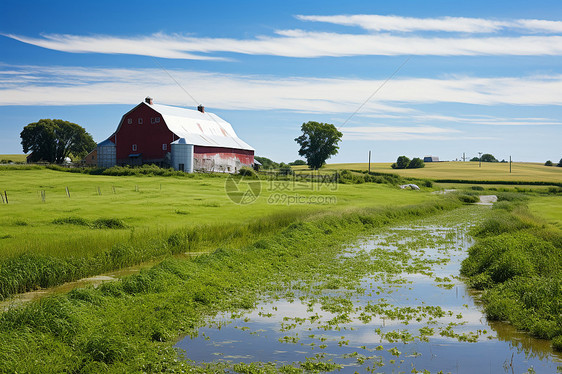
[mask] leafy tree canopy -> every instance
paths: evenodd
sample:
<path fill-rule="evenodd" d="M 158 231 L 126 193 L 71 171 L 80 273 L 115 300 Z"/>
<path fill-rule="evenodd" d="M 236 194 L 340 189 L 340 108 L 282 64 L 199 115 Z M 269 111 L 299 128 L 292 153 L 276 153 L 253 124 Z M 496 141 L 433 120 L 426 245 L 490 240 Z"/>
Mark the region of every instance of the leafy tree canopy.
<path fill-rule="evenodd" d="M 296 166 L 303 165 L 307 165 L 306 161 L 299 159 L 298 159 L 293 162 L 289 163 L 289 165 Z"/>
<path fill-rule="evenodd" d="M 409 169 L 417 168 L 421 168 L 425 167 L 425 165 L 424 161 L 420 158 L 413 158 L 411 161 L 408 157 L 404 156 L 399 156 L 396 162 L 390 166 L 394 169 L 400 169 L 411 168 Z"/>
<path fill-rule="evenodd" d="M 408 157 L 404 156 L 399 156 L 395 164 L 394 162 L 391 166 L 394 169 L 403 169 L 407 168 L 410 163 L 410 159 Z"/>
<path fill-rule="evenodd" d="M 96 145 L 91 135 L 82 127 L 74 123 L 57 119 L 42 119 L 37 122 L 28 124 L 20 134 L 23 153 L 32 152 L 31 161 L 45 161 L 53 163 L 62 163 L 66 157 L 71 155 L 81 158 L 94 149 Z"/>
<path fill-rule="evenodd" d="M 412 159 L 407 167 L 408 168 L 412 169 L 415 168 L 421 168 L 425 167 L 425 165 L 424 161 L 420 158 L 416 158 L 418 157 Z"/>
<path fill-rule="evenodd" d="M 544 165 L 547 166 L 553 166 L 553 162 L 551 160 L 547 160 Z"/>
<path fill-rule="evenodd" d="M 259 156 L 255 156 L 254 159 L 258 161 L 262 166 L 263 169 L 277 169 L 279 168 L 279 164 L 275 162 L 268 158 Z"/>
<path fill-rule="evenodd" d="M 498 162 L 498 160 L 491 154 L 486 154 L 488 153 L 481 155 L 481 161 L 484 162 Z"/>
<path fill-rule="evenodd" d="M 332 124 L 310 121 L 301 125 L 302 135 L 294 139 L 301 147 L 299 150 L 299 155 L 305 157 L 310 168 L 317 169 L 324 165 L 327 159 L 338 153 L 339 148 L 338 144 L 343 134 Z"/>

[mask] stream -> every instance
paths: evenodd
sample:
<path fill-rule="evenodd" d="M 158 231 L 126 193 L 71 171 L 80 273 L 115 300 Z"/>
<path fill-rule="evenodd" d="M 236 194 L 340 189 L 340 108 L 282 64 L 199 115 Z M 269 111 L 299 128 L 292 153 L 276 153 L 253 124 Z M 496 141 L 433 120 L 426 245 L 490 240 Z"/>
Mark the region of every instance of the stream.
<path fill-rule="evenodd" d="M 254 310 L 244 313 L 223 313 L 212 318 L 193 336 L 188 336 L 176 344 L 183 358 L 198 366 L 208 362 L 223 368 L 242 363 L 260 362 L 278 369 L 286 365 L 319 371 L 398 373 L 424 372 L 439 373 L 562 373 L 562 355 L 553 352 L 548 341 L 535 339 L 505 323 L 486 321 L 477 293 L 467 288 L 459 276 L 460 266 L 474 240 L 466 233 L 479 219 L 486 206 L 471 206 L 463 210 L 380 230 L 341 252 L 341 265 L 359 256 L 375 261 L 383 257 L 394 264 L 400 263 L 399 271 L 390 270 L 364 274 L 353 287 L 331 287 L 309 292 L 300 289 L 266 296 Z"/>

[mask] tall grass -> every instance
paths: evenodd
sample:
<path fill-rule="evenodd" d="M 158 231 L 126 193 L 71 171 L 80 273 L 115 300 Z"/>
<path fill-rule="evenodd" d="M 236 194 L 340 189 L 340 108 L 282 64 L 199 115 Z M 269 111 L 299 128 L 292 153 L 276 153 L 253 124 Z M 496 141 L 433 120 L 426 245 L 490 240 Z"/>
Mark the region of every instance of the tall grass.
<path fill-rule="evenodd" d="M 323 212 L 305 215 L 279 215 L 266 222 L 255 221 L 238 227 L 243 233 L 239 235 L 233 227 L 203 227 L 199 230 L 178 231 L 169 236 L 167 242 L 171 245 L 183 246 L 192 242 L 202 245 L 214 243 L 215 251 L 191 260 L 168 258 L 152 268 L 114 282 L 103 284 L 97 288 L 76 289 L 65 295 L 61 295 L 7 311 L 0 316 L 0 372 L 81 372 L 88 373 L 107 372 L 173 372 L 183 364 L 176 360 L 177 353 L 172 347 L 178 334 L 192 334 L 207 315 L 221 311 L 248 309 L 253 308 L 261 292 L 292 283 L 305 273 L 313 277 L 329 268 L 345 279 L 357 276 L 341 266 L 341 245 L 354 240 L 361 234 L 371 232 L 372 228 L 406 219 L 430 215 L 461 206 L 458 201 L 444 199 L 414 206 L 370 209 L 350 209 L 345 212 Z M 128 248 L 113 249 L 113 256 L 126 258 Z M 370 270 L 371 266 L 358 258 L 356 263 Z M 233 243 L 247 243 L 243 248 Z"/>
<path fill-rule="evenodd" d="M 323 221 L 327 231 L 333 230 L 337 227 L 336 222 L 343 217 L 346 221 L 355 222 L 368 227 L 378 227 L 404 218 L 422 216 L 453 208 L 458 204 L 455 200 L 445 199 L 420 205 L 403 207 L 352 209 L 348 212 L 334 214 L 326 212 L 294 211 L 279 213 L 245 223 L 224 223 L 203 225 L 176 230 L 159 237 L 146 238 L 132 236 L 128 242 L 115 244 L 106 250 L 89 257 L 69 257 L 61 258 L 30 253 L 25 253 L 4 262 L 0 268 L 0 299 L 41 287 L 48 287 L 96 274 L 137 264 L 150 259 L 192 251 L 203 252 L 225 245 L 242 247 L 266 235 L 270 235 L 299 222 L 306 221 Z M 72 217 L 71 222 L 83 222 Z"/>
<path fill-rule="evenodd" d="M 555 339 L 553 345 L 554 349 L 562 349 L 557 343 L 562 337 L 562 232 L 554 228 L 547 227 L 544 223 L 531 215 L 525 205 L 521 204 L 519 199 L 510 199 L 513 203 L 506 200 L 494 208 L 494 214 L 472 232 L 480 239 L 469 251 L 469 255 L 462 263 L 461 274 L 467 276 L 471 285 L 476 288 L 485 290 L 483 297 L 487 317 L 491 320 L 508 320 L 516 327 L 529 332 L 538 338 Z"/>

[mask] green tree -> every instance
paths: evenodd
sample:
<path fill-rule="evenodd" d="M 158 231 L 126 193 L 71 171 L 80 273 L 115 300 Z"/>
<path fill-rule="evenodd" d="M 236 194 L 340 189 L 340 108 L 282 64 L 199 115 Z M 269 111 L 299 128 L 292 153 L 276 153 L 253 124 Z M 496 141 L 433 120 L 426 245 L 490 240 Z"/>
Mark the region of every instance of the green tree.
<path fill-rule="evenodd" d="M 559 163 L 557 165 L 558 167 L 562 167 L 562 159 L 560 159 Z"/>
<path fill-rule="evenodd" d="M 23 149 L 24 153 L 32 151 L 31 161 L 45 161 L 53 163 L 62 163 L 66 157 L 72 155 L 79 158 L 83 157 L 95 148 L 96 144 L 90 134 L 82 127 L 74 123 L 57 119 L 42 119 L 37 122 L 28 124 L 20 134 Z"/>
<path fill-rule="evenodd" d="M 544 165 L 547 166 L 553 166 L 553 162 L 551 160 L 547 160 Z"/>
<path fill-rule="evenodd" d="M 255 156 L 254 159 L 258 161 L 262 166 L 262 167 L 264 170 L 271 169 L 277 169 L 279 168 L 279 164 L 275 162 L 270 159 L 265 157 Z"/>
<path fill-rule="evenodd" d="M 410 163 L 410 159 L 408 157 L 404 156 L 399 156 L 396 163 L 394 163 L 390 166 L 394 169 L 404 169 L 408 167 Z"/>
<path fill-rule="evenodd" d="M 301 147 L 299 150 L 299 155 L 305 157 L 310 168 L 315 169 L 319 168 L 332 156 L 337 154 L 339 149 L 338 144 L 343 134 L 332 124 L 310 121 L 301 125 L 302 135 L 294 139 Z"/>
<path fill-rule="evenodd" d="M 408 168 L 412 169 L 415 168 L 421 168 L 425 167 L 425 165 L 424 161 L 420 158 L 416 158 L 418 157 L 412 159 L 407 167 Z"/>
<path fill-rule="evenodd" d="M 306 165 L 307 164 L 306 161 L 299 159 L 295 160 L 294 162 L 290 162 L 289 165 L 296 166 L 302 165 Z"/>
<path fill-rule="evenodd" d="M 491 154 L 483 154 L 481 157 L 481 161 L 484 162 L 498 162 L 498 160 Z"/>

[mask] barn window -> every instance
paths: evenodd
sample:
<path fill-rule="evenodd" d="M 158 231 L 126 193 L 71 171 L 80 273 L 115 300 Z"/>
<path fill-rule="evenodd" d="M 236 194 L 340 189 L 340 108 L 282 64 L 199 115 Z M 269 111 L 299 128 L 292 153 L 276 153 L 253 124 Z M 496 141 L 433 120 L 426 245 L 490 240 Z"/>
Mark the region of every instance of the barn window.
<path fill-rule="evenodd" d="M 167 150 L 167 144 L 162 144 L 162 150 Z"/>
<path fill-rule="evenodd" d="M 129 123 L 127 124 L 132 124 L 132 118 L 128 118 L 127 122 Z"/>
<path fill-rule="evenodd" d="M 137 151 L 137 144 L 133 144 L 132 147 L 132 151 Z"/>
<path fill-rule="evenodd" d="M 143 119 L 142 118 L 138 118 L 138 124 L 143 124 Z"/>

